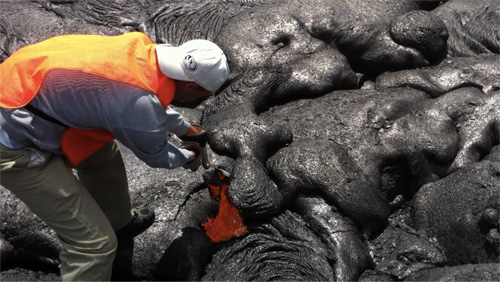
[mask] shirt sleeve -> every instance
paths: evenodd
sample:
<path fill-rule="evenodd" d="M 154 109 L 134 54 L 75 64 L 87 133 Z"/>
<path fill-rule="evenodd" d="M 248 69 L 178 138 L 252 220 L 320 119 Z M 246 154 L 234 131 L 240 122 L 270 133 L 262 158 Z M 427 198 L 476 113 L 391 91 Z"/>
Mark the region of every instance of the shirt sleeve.
<path fill-rule="evenodd" d="M 144 96 L 135 103 L 131 103 L 129 109 L 124 109 L 124 112 L 130 112 L 135 114 L 130 115 L 126 115 L 122 121 L 117 123 L 121 126 L 114 127 L 110 127 L 110 130 L 121 143 L 133 151 L 136 156 L 152 167 L 159 168 L 175 168 L 184 165 L 191 159 L 193 154 L 191 151 L 180 148 L 176 146 L 167 139 L 168 132 L 181 136 L 189 129 L 190 125 L 179 113 L 168 107 L 165 111 L 155 96 L 151 95 L 149 96 Z"/>
<path fill-rule="evenodd" d="M 181 114 L 176 111 L 170 107 L 167 107 L 166 111 L 168 127 L 168 131 L 180 136 L 184 135 L 188 129 L 191 125 L 191 124 L 184 119 Z"/>

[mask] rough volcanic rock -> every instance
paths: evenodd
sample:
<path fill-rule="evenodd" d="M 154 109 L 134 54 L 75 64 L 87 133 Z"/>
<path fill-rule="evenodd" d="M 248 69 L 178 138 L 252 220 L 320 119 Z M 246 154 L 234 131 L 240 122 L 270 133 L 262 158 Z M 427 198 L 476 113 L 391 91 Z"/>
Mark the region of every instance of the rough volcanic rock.
<path fill-rule="evenodd" d="M 435 8 L 432 12 L 444 22 L 447 28 L 449 36 L 447 43 L 448 49 L 447 53 L 453 57 L 472 56 L 487 53 L 500 53 L 500 1 L 496 0 L 474 1 L 450 0 Z"/>
<path fill-rule="evenodd" d="M 498 281 L 500 278 L 500 271 L 497 263 L 491 263 L 489 264 L 470 264 L 459 266 L 429 269 L 418 272 L 408 278 L 407 281 Z"/>
<path fill-rule="evenodd" d="M 463 168 L 443 179 L 423 186 L 417 193 L 414 200 L 413 221 L 415 228 L 424 232 L 429 236 L 433 236 L 442 247 L 451 265 L 478 263 L 497 263 L 500 250 L 499 219 L 500 200 L 499 196 L 500 186 L 500 162 L 483 161 Z"/>
<path fill-rule="evenodd" d="M 189 39 L 202 38 L 214 40 L 227 54 L 232 72 L 229 80 L 217 94 L 203 104 L 177 108 L 191 121 L 207 128 L 213 163 L 210 169 L 193 173 L 182 169 L 166 170 L 149 168 L 122 146 L 133 204 L 149 204 L 156 209 L 156 221 L 150 229 L 132 240 L 121 241 L 114 267 L 113 280 L 289 280 L 390 281 L 499 280 L 499 199 L 500 129 L 499 0 L 472 1 L 356 0 L 228 0 L 156 1 L 41 0 L 37 1 L 0 1 L 0 62 L 22 47 L 56 35 L 73 33 L 115 35 L 131 31 L 144 31 L 155 42 L 177 45 Z M 57 257 L 61 247 L 54 233 L 5 188 L 0 187 L 0 226 L 1 280 L 34 281 L 59 281 Z M 220 168 L 230 174 L 229 199 L 244 217 L 249 232 L 244 236 L 216 244 L 208 242 L 201 225 L 217 211 L 217 203 L 211 199 L 206 180 L 214 176 Z"/>
<path fill-rule="evenodd" d="M 500 56 L 497 54 L 483 54 L 472 57 L 458 57 L 445 59 L 441 64 L 430 67 L 410 70 L 406 70 L 384 73 L 377 77 L 375 87 L 378 88 L 401 87 L 409 87 L 422 90 L 434 97 L 442 95 L 455 89 L 470 86 L 477 87 L 487 94 L 500 90 Z"/>
<path fill-rule="evenodd" d="M 249 225 L 250 234 L 242 239 L 237 239 L 219 248 L 215 253 L 207 269 L 206 275 L 202 277 L 202 281 L 254 281 L 285 280 L 289 281 L 304 280 L 311 280 L 330 281 L 334 279 L 334 273 L 326 257 L 326 248 L 319 238 L 307 228 L 306 222 L 293 212 L 287 211 L 266 222 L 255 226 Z"/>

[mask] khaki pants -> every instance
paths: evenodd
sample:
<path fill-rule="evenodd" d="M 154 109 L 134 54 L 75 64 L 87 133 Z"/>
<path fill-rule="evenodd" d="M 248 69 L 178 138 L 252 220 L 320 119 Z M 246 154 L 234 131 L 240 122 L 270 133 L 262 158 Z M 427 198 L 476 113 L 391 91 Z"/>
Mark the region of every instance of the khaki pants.
<path fill-rule="evenodd" d="M 43 164 L 32 167 L 28 167 L 33 150 L 28 149 L 16 150 L 1 146 L 1 169 L 0 184 L 11 191 L 31 209 L 34 213 L 55 230 L 63 246 L 63 250 L 60 256 L 61 264 L 61 275 L 63 281 L 110 281 L 117 245 L 117 239 L 114 231 L 126 225 L 132 219 L 130 199 L 124 165 L 117 144 L 113 141 L 95 153 L 77 167 L 78 180 L 64 158 L 54 156 L 49 153 L 38 151 L 46 160 Z"/>

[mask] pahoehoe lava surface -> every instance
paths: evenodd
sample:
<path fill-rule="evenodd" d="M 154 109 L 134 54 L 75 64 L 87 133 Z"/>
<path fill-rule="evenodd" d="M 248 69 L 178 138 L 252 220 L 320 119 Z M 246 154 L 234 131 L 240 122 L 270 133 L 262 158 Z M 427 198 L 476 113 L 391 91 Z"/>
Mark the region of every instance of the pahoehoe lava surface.
<path fill-rule="evenodd" d="M 190 121 L 207 128 L 213 163 L 211 169 L 192 172 L 182 169 L 166 170 L 149 168 L 122 145 L 133 204 L 147 203 L 155 208 L 157 217 L 151 228 L 132 240 L 120 242 L 113 274 L 113 280 L 199 280 L 264 281 L 268 280 L 377 281 L 499 281 L 500 277 L 500 53 L 500 0 L 458 0 L 436 1 L 392 0 L 190 0 L 141 1 L 121 0 L 39 0 L 35 1 L 0 1 L 0 63 L 21 47 L 58 35 L 74 33 L 116 35 L 132 31 L 144 31 L 156 43 L 179 44 L 190 39 L 203 38 L 215 41 L 227 54 L 232 72 L 229 80 L 218 93 L 202 104 L 192 107 L 174 107 Z M 0 247 L 1 281 L 61 281 L 58 272 L 60 244 L 55 234 L 6 188 L 0 186 Z M 228 198 L 244 218 L 248 231 L 246 235 L 216 244 L 210 242 L 201 225 L 217 212 L 217 203 L 211 199 L 206 182 L 217 173 L 216 167 L 231 173 Z"/>

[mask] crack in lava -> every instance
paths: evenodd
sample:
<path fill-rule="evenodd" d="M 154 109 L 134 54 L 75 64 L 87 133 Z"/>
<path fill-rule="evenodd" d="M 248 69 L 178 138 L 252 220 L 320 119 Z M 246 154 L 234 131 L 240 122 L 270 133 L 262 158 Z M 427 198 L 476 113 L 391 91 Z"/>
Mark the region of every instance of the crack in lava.
<path fill-rule="evenodd" d="M 248 232 L 247 228 L 243 223 L 243 218 L 239 213 L 238 209 L 233 205 L 230 202 L 227 196 L 229 182 L 229 178 L 220 171 L 217 171 L 219 180 L 219 185 L 209 184 L 211 198 L 214 200 L 218 198 L 219 201 L 218 212 L 215 217 L 209 217 L 207 222 L 202 224 L 208 237 L 210 238 L 213 243 L 217 243 L 229 240 L 233 238 L 243 236 Z"/>

